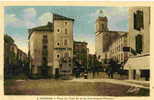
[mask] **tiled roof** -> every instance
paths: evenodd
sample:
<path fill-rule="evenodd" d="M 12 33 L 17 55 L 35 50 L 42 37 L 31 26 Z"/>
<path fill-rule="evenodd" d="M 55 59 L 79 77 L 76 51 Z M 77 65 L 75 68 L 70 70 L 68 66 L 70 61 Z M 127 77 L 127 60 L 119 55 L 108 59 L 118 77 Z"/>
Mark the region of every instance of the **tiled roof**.
<path fill-rule="evenodd" d="M 32 28 L 28 30 L 29 34 L 28 38 L 30 38 L 31 34 L 35 31 L 48 31 L 53 32 L 54 28 L 53 27 L 53 23 L 49 22 L 48 23 L 47 25 L 46 25 L 33 28 Z M 69 20 L 74 21 L 74 19 L 63 16 L 57 14 L 53 14 L 53 20 Z"/>
<path fill-rule="evenodd" d="M 53 25 L 53 24 L 49 22 L 47 23 L 49 24 L 42 26 L 37 27 L 30 29 L 29 28 L 29 32 L 34 31 L 53 31 L 53 27 L 52 29 Z"/>
<path fill-rule="evenodd" d="M 82 41 L 84 42 L 78 41 L 74 41 L 75 44 L 87 44 L 89 43 Z"/>
<path fill-rule="evenodd" d="M 27 38 L 30 38 L 31 34 L 35 31 L 48 31 L 53 32 L 53 23 L 49 22 L 48 23 L 47 25 L 46 25 L 33 28 L 32 28 L 28 30 L 29 32 L 29 37 Z"/>
<path fill-rule="evenodd" d="M 74 21 L 74 19 L 63 16 L 57 14 L 53 14 L 53 20 L 70 20 Z"/>

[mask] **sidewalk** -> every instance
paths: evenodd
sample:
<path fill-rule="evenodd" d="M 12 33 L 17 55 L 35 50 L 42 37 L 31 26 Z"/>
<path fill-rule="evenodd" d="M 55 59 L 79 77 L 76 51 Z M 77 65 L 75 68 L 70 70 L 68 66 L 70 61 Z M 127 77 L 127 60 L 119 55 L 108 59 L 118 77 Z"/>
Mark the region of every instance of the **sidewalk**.
<path fill-rule="evenodd" d="M 88 79 L 102 79 L 102 78 L 105 79 L 103 78 L 108 78 L 108 77 L 107 73 L 103 72 L 99 72 L 99 74 L 95 73 L 95 74 L 94 78 L 93 77 L 93 73 L 88 73 Z M 124 80 L 128 79 L 128 76 L 126 75 L 113 74 L 114 79 L 113 77 L 113 79 Z"/>
<path fill-rule="evenodd" d="M 67 82 L 102 82 L 114 84 L 124 85 L 129 86 L 142 88 L 149 89 L 150 86 L 149 83 L 150 85 L 149 81 L 143 81 L 129 80 L 122 80 L 110 79 L 104 78 L 106 79 L 86 79 L 81 78 L 77 79 L 70 80 Z"/>
<path fill-rule="evenodd" d="M 142 85 L 146 87 L 150 87 L 150 81 L 137 80 L 125 80 L 123 81 L 135 84 Z"/>

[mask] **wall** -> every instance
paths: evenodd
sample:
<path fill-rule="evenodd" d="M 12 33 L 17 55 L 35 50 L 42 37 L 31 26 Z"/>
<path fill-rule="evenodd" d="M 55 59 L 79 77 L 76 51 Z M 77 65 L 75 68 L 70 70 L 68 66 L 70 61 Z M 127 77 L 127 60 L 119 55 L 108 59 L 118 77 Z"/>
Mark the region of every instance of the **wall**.
<path fill-rule="evenodd" d="M 65 53 L 68 53 L 69 55 L 69 57 L 73 58 L 73 22 L 68 20 L 54 20 L 54 48 L 67 48 L 66 50 L 56 50 L 54 49 L 54 68 L 59 68 L 59 61 L 61 57 L 64 57 Z M 67 45 L 64 45 L 64 41 L 67 40 Z M 65 34 L 65 29 L 67 29 L 67 34 Z M 59 46 L 56 44 L 59 43 Z M 59 58 L 56 56 L 59 55 Z M 58 31 L 59 29 L 59 33 Z M 54 71 L 53 73 L 55 73 Z M 66 23 L 68 24 L 65 24 Z"/>
<path fill-rule="evenodd" d="M 129 24 L 129 37 L 130 47 L 134 49 L 135 49 L 135 36 L 137 36 L 139 34 L 143 35 L 143 53 L 151 52 L 150 51 L 150 8 L 146 7 L 132 7 L 134 8 L 130 8 L 129 11 L 129 18 L 128 16 L 129 20 L 128 18 L 129 22 L 128 20 Z M 135 30 L 134 27 L 134 21 L 133 21 L 134 19 L 133 14 L 138 10 L 139 10 L 143 11 L 144 15 L 143 17 L 144 19 L 143 18 L 144 22 L 144 29 L 141 29 L 141 31 Z"/>
<path fill-rule="evenodd" d="M 29 47 L 30 52 L 31 62 L 31 67 L 34 66 L 34 68 L 32 68 L 32 73 L 36 74 L 39 73 L 38 67 L 42 66 L 42 48 L 43 50 L 42 46 L 43 48 L 42 43 L 43 35 L 47 35 L 48 39 L 48 66 L 51 66 L 49 67 L 53 66 L 53 34 L 52 32 L 42 31 L 35 31 L 31 36 L 29 41 L 30 49 Z"/>

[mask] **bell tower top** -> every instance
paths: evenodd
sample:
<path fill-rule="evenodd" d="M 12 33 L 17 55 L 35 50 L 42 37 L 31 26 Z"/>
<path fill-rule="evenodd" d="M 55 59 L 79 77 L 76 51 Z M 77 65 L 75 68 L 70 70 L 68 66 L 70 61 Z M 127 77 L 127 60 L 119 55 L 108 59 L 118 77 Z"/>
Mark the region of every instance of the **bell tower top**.
<path fill-rule="evenodd" d="M 102 15 L 97 17 L 99 18 L 96 19 L 96 32 L 101 32 L 108 31 L 108 26 L 107 28 L 108 20 L 106 16 L 101 16 L 103 15 L 101 14 Z M 101 10 L 100 13 L 103 13 L 102 12 Z"/>

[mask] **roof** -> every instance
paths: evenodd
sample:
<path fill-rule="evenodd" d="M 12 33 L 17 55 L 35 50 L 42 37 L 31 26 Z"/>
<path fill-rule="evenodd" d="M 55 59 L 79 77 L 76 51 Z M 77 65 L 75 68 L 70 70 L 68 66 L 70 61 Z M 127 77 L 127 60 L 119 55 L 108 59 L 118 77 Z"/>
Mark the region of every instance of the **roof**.
<path fill-rule="evenodd" d="M 28 30 L 29 31 L 29 35 L 28 38 L 30 38 L 31 34 L 35 31 L 46 31 L 53 32 L 54 28 L 53 27 L 53 23 L 49 22 L 48 23 L 48 24 L 43 26 L 35 27 Z M 53 20 L 69 20 L 74 21 L 74 19 L 63 16 L 57 14 L 53 14 Z"/>
<path fill-rule="evenodd" d="M 124 37 L 128 35 L 128 32 L 116 31 L 107 31 L 110 32 L 112 36 L 115 35 L 114 38 L 112 42 L 114 42 L 121 38 L 122 37 Z"/>
<path fill-rule="evenodd" d="M 86 44 L 87 45 L 89 43 L 82 41 L 84 42 L 78 41 L 74 41 L 75 44 Z"/>
<path fill-rule="evenodd" d="M 105 17 L 101 16 L 100 16 L 95 20 L 98 21 L 107 21 L 108 20 L 106 16 Z"/>
<path fill-rule="evenodd" d="M 48 23 L 48 24 L 43 26 L 35 27 L 28 30 L 29 31 L 29 35 L 28 38 L 30 38 L 31 34 L 35 31 L 46 31 L 53 32 L 53 23 L 49 22 Z"/>
<path fill-rule="evenodd" d="M 114 33 L 125 34 L 129 32 L 124 31 L 118 31 L 110 30 L 106 32 Z"/>
<path fill-rule="evenodd" d="M 53 14 L 53 20 L 69 20 L 74 21 L 74 19 L 60 15 L 56 14 Z"/>
<path fill-rule="evenodd" d="M 148 55 L 144 55 L 146 56 L 142 56 L 130 57 L 124 66 L 125 71 L 126 70 L 133 69 L 150 69 L 150 56 Z"/>

